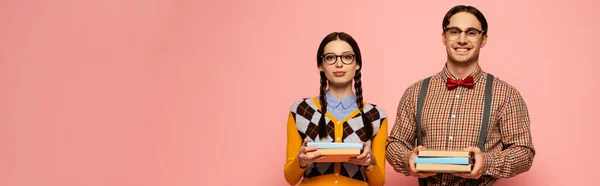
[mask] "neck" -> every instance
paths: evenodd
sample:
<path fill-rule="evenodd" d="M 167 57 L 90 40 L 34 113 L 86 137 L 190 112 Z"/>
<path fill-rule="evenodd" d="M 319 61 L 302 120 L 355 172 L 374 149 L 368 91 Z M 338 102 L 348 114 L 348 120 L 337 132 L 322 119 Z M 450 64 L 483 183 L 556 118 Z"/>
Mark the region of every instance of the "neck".
<path fill-rule="evenodd" d="M 337 85 L 331 85 L 329 86 L 329 90 L 330 94 L 337 98 L 339 100 L 343 99 L 353 94 L 352 87 L 351 83 L 347 83 L 349 84 L 336 86 Z"/>
<path fill-rule="evenodd" d="M 449 72 L 457 78 L 459 79 L 463 79 L 477 70 L 478 64 L 478 60 L 475 60 L 467 62 L 456 62 L 449 60 L 446 64 Z"/>

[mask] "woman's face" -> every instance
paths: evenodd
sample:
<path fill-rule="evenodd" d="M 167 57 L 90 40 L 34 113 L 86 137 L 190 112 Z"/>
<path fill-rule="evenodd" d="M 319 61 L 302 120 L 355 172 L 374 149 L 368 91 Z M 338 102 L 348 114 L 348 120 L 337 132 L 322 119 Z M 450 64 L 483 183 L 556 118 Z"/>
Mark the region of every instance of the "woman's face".
<path fill-rule="evenodd" d="M 347 42 L 338 39 L 330 42 L 325 46 L 319 69 L 324 72 L 328 81 L 330 85 L 335 86 L 344 86 L 351 83 L 355 75 L 356 70 L 360 69 L 360 66 L 356 63 L 355 56 L 353 49 Z"/>

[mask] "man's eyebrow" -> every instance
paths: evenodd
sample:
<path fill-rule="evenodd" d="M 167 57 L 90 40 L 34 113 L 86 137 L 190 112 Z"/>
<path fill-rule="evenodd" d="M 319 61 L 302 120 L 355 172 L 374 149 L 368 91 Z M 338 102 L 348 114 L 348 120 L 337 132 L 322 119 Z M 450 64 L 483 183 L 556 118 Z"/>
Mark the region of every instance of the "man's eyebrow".
<path fill-rule="evenodd" d="M 469 27 L 464 30 L 467 30 L 471 29 L 482 30 L 475 27 Z M 447 27 L 447 29 L 455 28 L 460 29 L 462 29 L 456 26 L 450 26 L 452 27 Z"/>

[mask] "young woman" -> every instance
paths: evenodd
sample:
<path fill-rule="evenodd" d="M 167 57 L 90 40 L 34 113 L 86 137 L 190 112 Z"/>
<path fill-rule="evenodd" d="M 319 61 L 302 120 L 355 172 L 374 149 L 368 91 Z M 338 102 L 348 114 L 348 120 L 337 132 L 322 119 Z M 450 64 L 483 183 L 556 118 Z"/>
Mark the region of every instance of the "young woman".
<path fill-rule="evenodd" d="M 326 36 L 322 41 L 317 52 L 317 64 L 320 71 L 321 83 L 319 97 L 302 99 L 293 104 L 290 111 L 287 127 L 287 159 L 284 169 L 284 175 L 290 185 L 295 185 L 302 179 L 300 185 L 384 185 L 385 179 L 385 148 L 387 136 L 387 118 L 385 112 L 376 105 L 363 102 L 361 76 L 362 58 L 357 42 L 348 34 L 341 32 L 335 32 Z M 307 156 L 307 152 L 317 151 L 316 147 L 307 147 L 306 142 L 340 142 L 363 143 L 363 150 L 361 154 L 347 162 L 328 163 L 314 162 L 325 157 L 318 153 Z"/>

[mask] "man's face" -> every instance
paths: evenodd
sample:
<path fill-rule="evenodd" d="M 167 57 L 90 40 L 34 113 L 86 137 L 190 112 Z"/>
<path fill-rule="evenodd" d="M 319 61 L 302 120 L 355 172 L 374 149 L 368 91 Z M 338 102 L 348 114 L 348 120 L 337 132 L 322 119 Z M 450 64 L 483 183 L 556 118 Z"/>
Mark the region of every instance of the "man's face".
<path fill-rule="evenodd" d="M 466 12 L 460 12 L 453 15 L 450 19 L 449 23 L 446 27 L 441 39 L 446 47 L 449 62 L 464 63 L 470 62 L 478 60 L 480 48 L 485 46 L 487 39 L 487 35 L 482 35 L 482 30 L 481 25 L 477 18 L 473 14 Z"/>

